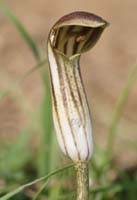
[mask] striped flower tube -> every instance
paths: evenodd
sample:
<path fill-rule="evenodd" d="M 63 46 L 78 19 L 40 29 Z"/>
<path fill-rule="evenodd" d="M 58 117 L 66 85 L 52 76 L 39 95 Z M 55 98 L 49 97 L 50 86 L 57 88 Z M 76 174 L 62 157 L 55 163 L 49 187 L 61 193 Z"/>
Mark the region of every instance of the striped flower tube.
<path fill-rule="evenodd" d="M 66 155 L 74 161 L 80 160 L 85 161 L 90 159 L 93 151 L 92 134 L 91 124 L 89 110 L 86 96 L 82 80 L 80 71 L 79 62 L 81 54 L 87 51 L 93 47 L 96 43 L 108 23 L 101 18 L 93 14 L 85 12 L 74 12 L 63 17 L 53 26 L 50 32 L 48 40 L 48 56 L 50 68 L 51 82 L 52 93 L 53 113 L 54 123 L 57 136 L 60 146 L 65 155 Z"/>
<path fill-rule="evenodd" d="M 73 12 L 73 13 L 66 15 L 59 20 L 52 28 L 49 35 L 48 42 L 48 57 L 50 69 L 51 85 L 52 93 L 53 115 L 55 128 L 57 135 L 58 141 L 61 148 L 65 155 L 66 155 L 75 162 L 80 161 L 88 161 L 91 157 L 93 151 L 92 132 L 90 116 L 89 109 L 85 92 L 81 76 L 79 62 L 81 54 L 89 50 L 95 45 L 108 23 L 101 18 L 93 14 L 85 12 Z"/>
<path fill-rule="evenodd" d="M 89 109 L 85 92 L 80 71 L 80 67 L 79 62 L 81 54 L 87 51 L 93 47 L 96 43 L 101 35 L 103 31 L 108 24 L 105 20 L 93 14 L 85 12 L 73 12 L 61 18 L 52 28 L 49 35 L 48 42 L 48 56 L 51 80 L 52 99 L 53 109 L 53 115 L 55 128 L 60 146 L 65 155 L 66 155 L 75 162 L 77 185 L 77 200 L 89 200 L 89 185 L 88 164 L 88 160 L 90 159 L 93 152 L 92 132 L 91 123 Z"/>

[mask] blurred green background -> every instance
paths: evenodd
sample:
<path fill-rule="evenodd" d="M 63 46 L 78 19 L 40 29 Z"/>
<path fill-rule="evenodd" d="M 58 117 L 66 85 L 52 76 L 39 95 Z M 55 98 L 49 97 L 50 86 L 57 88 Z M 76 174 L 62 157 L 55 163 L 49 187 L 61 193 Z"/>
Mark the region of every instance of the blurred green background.
<path fill-rule="evenodd" d="M 136 37 L 137 31 L 137 11 L 137 0 L 101 0 L 87 0 L 65 1 L 41 0 L 37 1 L 31 0 L 6 0 L 0 3 L 0 192 L 1 196 L 22 184 L 26 183 L 66 165 L 71 162 L 63 156 L 59 149 L 53 128 L 49 84 L 47 58 L 47 40 L 48 34 L 53 24 L 63 15 L 75 11 L 85 11 L 92 12 L 101 16 L 111 24 L 105 31 L 97 45 L 90 51 L 81 57 L 81 69 L 92 117 L 94 144 L 95 144 L 94 157 L 90 165 L 90 179 L 91 197 L 97 200 L 118 199 L 136 200 L 137 194 L 137 160 L 137 83 L 137 56 L 136 58 L 137 41 Z M 69 169 L 59 176 L 52 178 L 46 190 L 42 191 L 38 199 L 71 199 L 67 196 L 70 192 L 73 200 L 73 193 L 75 189 L 74 173 L 73 169 Z M 15 197 L 17 199 L 32 199 L 41 188 L 42 183 L 34 185 Z"/>

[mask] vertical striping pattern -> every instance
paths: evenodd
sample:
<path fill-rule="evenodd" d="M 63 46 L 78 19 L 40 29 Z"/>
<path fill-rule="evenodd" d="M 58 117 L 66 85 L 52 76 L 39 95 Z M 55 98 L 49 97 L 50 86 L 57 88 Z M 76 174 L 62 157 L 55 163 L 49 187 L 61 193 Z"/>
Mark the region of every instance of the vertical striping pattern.
<path fill-rule="evenodd" d="M 87 163 L 86 162 L 82 162 L 81 161 L 77 162 L 75 166 L 76 172 L 77 176 L 76 174 L 77 180 L 77 200 L 85 200 L 89 199 L 89 179 Z"/>
<path fill-rule="evenodd" d="M 58 21 L 53 27 L 49 35 L 48 44 L 48 57 L 50 69 L 52 95 L 53 115 L 55 128 L 60 146 L 65 155 L 75 161 L 88 161 L 91 157 L 93 151 L 92 134 L 90 115 L 89 109 L 80 71 L 79 63 L 80 55 L 88 50 L 93 47 L 99 38 L 107 24 L 103 19 L 93 14 L 82 12 L 76 12 L 65 16 Z"/>

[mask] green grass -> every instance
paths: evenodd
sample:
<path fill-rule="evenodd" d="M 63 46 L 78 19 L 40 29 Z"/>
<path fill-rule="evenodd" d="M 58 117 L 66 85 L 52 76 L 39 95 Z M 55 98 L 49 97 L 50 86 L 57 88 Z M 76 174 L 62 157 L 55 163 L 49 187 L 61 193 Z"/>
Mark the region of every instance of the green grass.
<path fill-rule="evenodd" d="M 0 98 L 1 98 L 9 94 L 10 91 L 16 87 L 14 86 L 18 84 L 21 82 L 37 69 L 41 67 L 42 66 L 44 66 L 41 72 L 40 71 L 43 82 L 45 94 L 43 98 L 42 104 L 39 109 L 39 112 L 41 116 L 41 126 L 40 131 L 41 137 L 40 135 L 41 142 L 39 150 L 38 169 L 38 171 L 39 175 L 43 175 L 45 173 L 49 172 L 52 168 L 50 167 L 53 159 L 52 158 L 53 154 L 51 150 L 49 156 L 48 146 L 52 146 L 53 141 L 54 143 L 53 136 L 53 126 L 52 121 L 51 102 L 49 82 L 49 79 L 47 67 L 47 62 L 45 58 L 41 58 L 40 52 L 36 44 L 28 32 L 22 24 L 17 18 L 8 8 L 1 0 L 0 3 L 0 9 L 15 27 L 25 41 L 28 46 L 32 52 L 37 63 L 35 67 L 34 67 L 21 77 L 17 80 L 12 82 L 8 88 L 4 91 L 0 91 Z M 56 143 L 55 146 L 55 150 L 56 148 Z M 48 164 L 47 162 L 48 159 Z"/>
<path fill-rule="evenodd" d="M 43 81 L 44 90 L 45 92 L 40 106 L 36 107 L 35 113 L 30 113 L 30 118 L 27 124 L 13 143 L 6 144 L 6 141 L 1 141 L 0 150 L 1 153 L 0 158 L 0 180 L 4 180 L 6 185 L 4 189 L 0 189 L 0 200 L 17 199 L 15 200 L 41 199 L 41 196 L 47 197 L 48 200 L 56 200 L 75 199 L 75 184 L 73 180 L 74 174 L 74 169 L 65 158 L 60 156 L 61 155 L 59 151 L 53 127 L 51 105 L 51 98 L 50 93 L 48 68 L 46 59 L 41 56 L 35 41 L 20 21 L 8 8 L 1 0 L 0 3 L 0 11 L 3 12 L 19 33 L 30 49 L 36 61 L 36 66 L 32 67 L 30 70 L 17 80 L 13 80 L 7 88 L 0 92 L 0 102 L 9 95 L 11 95 L 15 91 L 17 86 L 30 77 L 33 72 L 37 70 L 40 74 Z M 113 199 L 114 200 L 135 200 L 137 196 L 137 174 L 135 170 L 127 171 L 121 171 L 116 165 L 113 159 L 113 149 L 117 135 L 117 131 L 125 104 L 137 77 L 137 65 L 135 65 L 128 77 L 123 90 L 118 100 L 112 116 L 110 127 L 108 131 L 107 145 L 104 149 L 98 146 L 95 147 L 94 156 L 90 165 L 90 179 L 94 181 L 90 190 L 90 199 L 101 200 Z M 35 136 L 35 132 L 39 133 L 40 143 L 38 147 L 37 153 L 33 153 L 33 145 L 29 145 Z M 117 179 L 112 182 L 109 177 L 113 170 L 117 175 Z M 34 192 L 33 197 L 29 197 L 27 194 L 27 189 Z M 67 167 L 62 163 L 68 163 Z M 64 165 L 66 167 L 59 168 Z"/>

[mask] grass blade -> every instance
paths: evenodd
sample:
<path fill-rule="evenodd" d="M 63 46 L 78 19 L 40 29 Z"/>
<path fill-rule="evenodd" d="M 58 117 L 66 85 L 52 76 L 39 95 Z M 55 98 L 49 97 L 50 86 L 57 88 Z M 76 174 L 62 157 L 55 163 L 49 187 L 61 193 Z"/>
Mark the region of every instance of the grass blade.
<path fill-rule="evenodd" d="M 38 167 L 39 175 L 42 175 L 50 171 L 50 158 L 51 154 L 48 153 L 51 152 L 52 152 L 51 145 L 53 140 L 52 139 L 52 129 L 53 125 L 52 124 L 51 105 L 51 101 L 49 85 L 48 72 L 43 71 L 41 74 L 42 77 L 44 82 L 44 90 L 46 91 L 46 95 L 45 93 L 41 111 L 42 119 L 42 123 L 43 129 L 40 134 L 40 142 L 41 140 L 40 149 L 40 153 L 39 157 L 40 163 Z M 4 1 L 0 1 L 0 10 L 6 15 L 9 20 L 15 27 L 24 39 L 31 50 L 39 66 L 40 58 L 40 54 L 38 49 L 35 43 L 30 35 L 27 31 L 26 29 L 18 19 L 9 9 L 3 2 Z M 11 85 L 9 89 L 3 92 L 1 92 L 0 97 L 3 97 L 7 95 L 14 87 L 18 82 L 18 81 L 12 84 Z M 49 151 L 47 152 L 46 148 L 45 150 L 46 144 L 50 145 L 49 146 Z M 24 79 L 26 76 L 26 75 L 22 78 Z M 31 72 L 27 73 L 30 74 Z M 47 162 L 48 159 L 48 164 Z"/>
<path fill-rule="evenodd" d="M 1 0 L 0 2 L 0 10 L 5 14 L 12 24 L 13 24 L 24 39 L 30 48 L 33 53 L 33 54 L 37 61 L 41 60 L 40 59 L 40 54 L 38 49 L 34 41 L 30 35 L 19 20 L 18 19 L 8 8 Z"/>
<path fill-rule="evenodd" d="M 10 192 L 2 197 L 1 196 L 0 200 L 7 200 L 18 193 L 22 191 L 26 188 L 39 182 L 44 180 L 45 181 L 51 177 L 57 174 L 62 172 L 62 171 L 66 170 L 71 167 L 75 165 L 73 164 L 66 166 L 65 167 L 52 172 L 48 174 L 47 175 L 37 179 L 24 185 L 23 185 L 11 192 Z"/>
<path fill-rule="evenodd" d="M 132 70 L 130 74 L 129 75 L 127 82 L 118 100 L 114 111 L 112 116 L 112 120 L 110 125 L 108 138 L 107 145 L 107 150 L 108 154 L 111 154 L 112 153 L 115 140 L 116 132 L 118 126 L 122 113 L 123 108 L 126 102 L 131 90 L 134 83 L 137 78 L 137 65 L 135 65 Z"/>
<path fill-rule="evenodd" d="M 41 132 L 41 142 L 40 147 L 38 164 L 39 176 L 41 176 L 46 173 L 48 173 L 52 170 L 50 170 L 50 165 L 52 150 L 52 146 L 53 138 L 52 140 L 53 134 L 53 129 L 52 114 L 51 99 L 49 81 L 49 77 L 47 72 L 44 68 L 43 70 L 42 75 L 43 76 L 43 80 L 45 89 L 45 93 L 40 110 Z"/>
<path fill-rule="evenodd" d="M 42 108 L 42 123 L 43 129 L 40 134 L 41 134 L 40 137 L 41 144 L 40 145 L 40 153 L 39 157 L 40 162 L 38 172 L 39 170 L 39 175 L 42 175 L 48 172 L 49 172 L 49 168 L 47 165 L 47 159 L 50 163 L 50 156 L 49 152 L 51 151 L 46 152 L 45 146 L 46 148 L 46 142 L 49 144 L 53 143 L 52 142 L 52 136 L 53 134 L 51 133 L 53 125 L 52 125 L 51 106 L 51 99 L 50 94 L 48 72 L 43 71 L 41 74 L 42 77 L 44 82 L 44 90 L 46 91 L 46 95 L 45 93 L 44 98 Z M 10 21 L 20 33 L 33 53 L 34 57 L 35 57 L 38 64 L 39 64 L 40 60 L 40 54 L 38 49 L 35 43 L 30 35 L 22 24 L 17 18 L 8 8 L 1 0 L 0 2 L 0 8 L 3 13 L 7 16 Z M 12 89 L 14 86 L 14 82 L 13 85 L 10 86 L 9 90 L 2 93 L 0 95 L 2 97 L 6 95 L 7 95 L 8 91 Z"/>
<path fill-rule="evenodd" d="M 39 197 L 46 187 L 48 183 L 48 180 L 46 181 L 45 182 L 41 187 L 40 190 L 36 193 L 32 200 L 38 200 Z"/>

